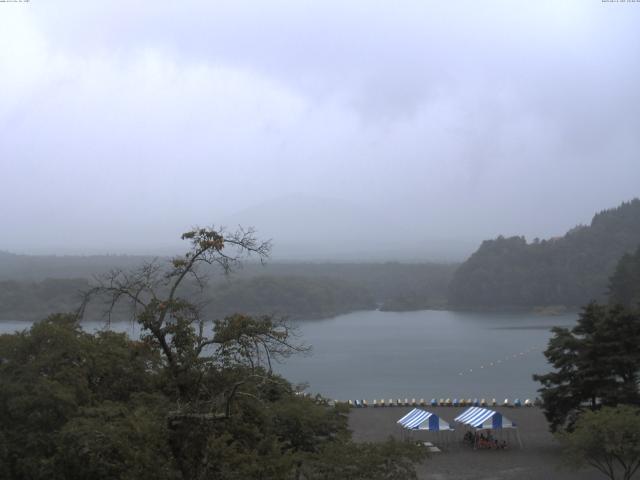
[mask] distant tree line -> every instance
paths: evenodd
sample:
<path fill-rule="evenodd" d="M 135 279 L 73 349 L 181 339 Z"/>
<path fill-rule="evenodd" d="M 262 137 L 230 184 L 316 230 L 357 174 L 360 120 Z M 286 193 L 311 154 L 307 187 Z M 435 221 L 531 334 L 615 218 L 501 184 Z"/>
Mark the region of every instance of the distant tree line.
<path fill-rule="evenodd" d="M 221 318 L 236 311 L 251 314 L 266 312 L 295 319 L 323 318 L 354 311 L 372 309 L 382 305 L 385 310 L 415 310 L 445 304 L 448 284 L 457 265 L 428 263 L 410 264 L 390 262 L 369 264 L 329 263 L 270 263 L 265 266 L 249 262 L 231 279 L 223 279 L 206 265 L 201 271 L 212 280 L 204 293 L 192 282 L 186 286 L 190 294 L 206 300 L 204 308 L 210 316 Z M 72 311 L 79 302 L 79 292 L 86 289 L 91 277 L 116 269 L 129 269 L 153 259 L 141 257 L 112 257 L 113 263 L 109 263 L 109 257 L 87 257 L 88 266 L 75 257 L 23 257 L 4 254 L 5 265 L 11 262 L 11 270 L 17 279 L 0 281 L 0 320 L 36 320 L 46 317 L 50 311 Z M 45 272 L 61 276 L 56 278 L 40 278 Z M 86 274 L 86 278 L 72 278 L 72 274 Z M 68 268 L 59 259 L 70 258 Z M 128 312 L 115 312 L 121 316 Z"/>
<path fill-rule="evenodd" d="M 88 289 L 89 283 L 86 279 L 63 279 L 46 279 L 39 282 L 6 280 L 0 282 L 0 320 L 29 320 L 33 321 L 47 317 L 52 312 L 63 312 L 76 310 L 81 300 L 80 291 Z"/>
<path fill-rule="evenodd" d="M 264 313 L 286 317 L 292 319 L 305 318 L 303 319 L 324 318 L 352 311 L 372 309 L 376 304 L 373 297 L 368 290 L 337 278 L 292 276 L 260 276 L 216 284 L 211 300 L 205 310 L 213 316 L 220 318 L 238 312 L 252 315 Z"/>
<path fill-rule="evenodd" d="M 461 308 L 499 308 L 520 307 L 529 308 L 538 306 L 561 305 L 577 307 L 593 300 L 602 301 L 606 298 L 609 278 L 614 272 L 617 263 L 622 256 L 635 250 L 640 244 L 640 200 L 635 199 L 616 208 L 597 213 L 589 226 L 576 227 L 560 238 L 528 242 L 522 237 L 499 238 L 483 242 L 477 251 L 456 270 L 449 288 L 448 300 L 450 306 Z"/>

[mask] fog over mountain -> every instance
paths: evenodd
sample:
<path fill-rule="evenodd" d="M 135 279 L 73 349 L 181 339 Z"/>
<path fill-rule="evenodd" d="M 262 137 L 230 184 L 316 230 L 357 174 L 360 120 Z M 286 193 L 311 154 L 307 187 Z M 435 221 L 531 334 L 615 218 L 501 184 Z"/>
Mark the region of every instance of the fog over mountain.
<path fill-rule="evenodd" d="M 61 1 L 0 4 L 0 249 L 20 253 L 171 253 L 180 250 L 179 234 L 195 224 L 255 225 L 261 236 L 274 238 L 276 257 L 298 259 L 464 259 L 485 238 L 523 234 L 530 238 L 561 235 L 577 223 L 588 223 L 595 212 L 638 196 L 640 189 L 640 4 L 585 1 L 332 2 L 280 1 L 91 2 Z"/>
<path fill-rule="evenodd" d="M 475 248 L 476 244 L 454 236 L 447 237 L 447 232 L 430 231 L 428 223 L 412 222 L 400 212 L 396 215 L 381 215 L 375 210 L 364 205 L 331 198 L 294 194 L 267 201 L 234 214 L 225 220 L 225 225 L 252 225 L 263 235 L 274 240 L 273 257 L 277 259 L 304 260 L 354 260 L 359 261 L 402 260 L 406 261 L 432 259 L 449 261 L 463 257 Z"/>

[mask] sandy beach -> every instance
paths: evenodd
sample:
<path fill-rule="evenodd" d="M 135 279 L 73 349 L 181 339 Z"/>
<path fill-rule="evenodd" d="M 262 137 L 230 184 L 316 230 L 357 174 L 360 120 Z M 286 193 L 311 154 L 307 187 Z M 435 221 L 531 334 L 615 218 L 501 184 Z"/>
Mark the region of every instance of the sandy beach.
<path fill-rule="evenodd" d="M 464 431 L 451 421 L 466 408 L 448 407 L 428 407 L 423 408 L 438 415 L 458 429 L 447 444 L 442 433 L 439 443 L 435 434 L 427 432 L 418 432 L 412 435 L 418 440 L 430 441 L 438 446 L 442 446 L 442 452 L 433 454 L 421 465 L 417 468 L 419 479 L 428 480 L 525 480 L 559 479 L 564 480 L 603 480 L 602 474 L 592 469 L 575 472 L 562 467 L 562 460 L 559 447 L 548 430 L 547 422 L 541 410 L 535 407 L 525 408 L 514 408 L 500 407 L 494 408 L 518 425 L 523 448 L 519 448 L 515 435 L 510 435 L 509 448 L 505 450 L 476 450 L 461 441 Z M 403 433 L 396 422 L 413 407 L 394 407 L 376 408 L 352 408 L 349 418 L 350 427 L 355 441 L 382 441 L 390 435 L 400 439 Z"/>

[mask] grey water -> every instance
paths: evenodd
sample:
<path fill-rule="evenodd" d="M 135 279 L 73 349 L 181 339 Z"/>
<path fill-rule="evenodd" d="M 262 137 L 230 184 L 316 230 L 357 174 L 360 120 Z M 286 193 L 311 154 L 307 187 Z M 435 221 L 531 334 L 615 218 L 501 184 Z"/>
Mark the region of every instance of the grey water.
<path fill-rule="evenodd" d="M 311 354 L 294 356 L 275 366 L 276 370 L 293 383 L 309 383 L 308 392 L 339 400 L 407 398 L 481 398 L 503 400 L 535 398 L 539 385 L 532 380 L 532 374 L 550 371 L 542 353 L 551 335 L 550 328 L 554 326 L 570 326 L 576 323 L 577 315 L 543 316 L 531 313 L 487 313 L 426 310 L 415 312 L 360 311 L 327 319 L 295 322 L 301 340 L 312 347 Z M 114 330 L 126 332 L 135 339 L 140 330 L 129 322 L 118 322 L 111 325 Z M 0 322 L 0 333 L 9 333 L 29 327 L 26 322 Z M 82 328 L 91 332 L 105 327 L 102 322 L 85 322 Z"/>
<path fill-rule="evenodd" d="M 298 322 L 302 336 L 313 348 L 312 356 L 291 358 L 278 369 L 291 382 L 308 382 L 310 391 L 338 400 L 408 398 L 480 398 L 504 400 L 535 398 L 539 384 L 533 381 L 532 374 L 550 371 L 543 352 L 551 335 L 550 328 L 554 326 L 573 326 L 577 319 L 577 313 L 550 317 L 529 313 L 487 313 L 430 311 L 396 312 L 362 311 L 323 320 Z"/>

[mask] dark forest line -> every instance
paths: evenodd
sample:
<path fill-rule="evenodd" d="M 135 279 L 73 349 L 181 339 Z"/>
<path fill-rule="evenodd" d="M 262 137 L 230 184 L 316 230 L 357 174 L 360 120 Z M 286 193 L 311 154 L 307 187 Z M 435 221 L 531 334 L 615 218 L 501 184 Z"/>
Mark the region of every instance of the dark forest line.
<path fill-rule="evenodd" d="M 393 262 L 381 263 L 274 263 L 264 265 L 249 263 L 227 277 L 208 272 L 209 281 L 204 293 L 205 303 L 204 310 L 208 315 L 218 318 L 237 312 L 252 314 L 268 313 L 293 319 L 325 318 L 348 312 L 378 308 L 398 310 L 412 310 L 445 304 L 448 285 L 457 265 L 432 263 L 406 264 Z M 82 292 L 89 288 L 93 276 L 103 274 L 113 269 L 134 268 L 151 257 L 108 256 L 96 257 L 36 257 L 1 254 L 0 259 L 0 320 L 37 320 L 54 311 L 72 311 L 79 304 Z M 192 285 L 192 295 L 199 294 Z"/>
<path fill-rule="evenodd" d="M 615 208 L 602 211 L 594 216 L 589 226 L 579 225 L 561 237 L 544 240 L 537 239 L 529 243 L 522 237 L 499 237 L 493 240 L 484 241 L 476 252 L 460 266 L 453 277 L 449 290 L 448 300 L 450 308 L 494 309 L 560 306 L 574 308 L 592 301 L 605 301 L 609 291 L 609 277 L 613 274 L 620 259 L 626 254 L 632 253 L 640 244 L 640 200 L 634 199 Z"/>
<path fill-rule="evenodd" d="M 462 264 L 381 262 L 377 263 L 291 262 L 248 263 L 227 277 L 208 271 L 209 283 L 204 293 L 206 300 L 205 311 L 216 318 L 236 312 L 251 314 L 266 313 L 293 318 L 323 318 L 354 311 L 378 308 L 390 311 L 404 311 L 437 308 L 487 310 L 540 310 L 547 313 L 573 309 L 592 301 L 603 301 L 609 293 L 609 280 L 621 258 L 633 252 L 640 244 L 640 200 L 636 199 L 596 214 L 590 224 L 577 226 L 561 237 L 530 242 L 519 236 L 484 241 L 475 253 Z M 79 304 L 81 291 L 88 289 L 93 277 L 115 269 L 131 269 L 153 258 L 140 256 L 27 256 L 0 252 L 0 320 L 33 320 L 42 318 L 53 311 L 71 311 Z"/>

